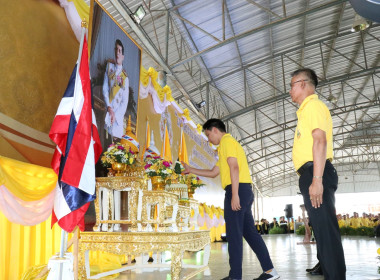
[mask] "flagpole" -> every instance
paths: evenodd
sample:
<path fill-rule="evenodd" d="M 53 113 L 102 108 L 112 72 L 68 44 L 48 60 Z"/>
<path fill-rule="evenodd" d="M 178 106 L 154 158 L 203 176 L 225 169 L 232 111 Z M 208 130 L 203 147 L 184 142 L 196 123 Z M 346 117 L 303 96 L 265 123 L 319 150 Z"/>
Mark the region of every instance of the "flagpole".
<path fill-rule="evenodd" d="M 85 32 L 86 34 L 87 23 L 84 19 L 81 23 L 82 30 L 81 31 L 81 35 L 80 44 L 77 62 L 77 73 L 75 74 L 78 74 L 80 66 L 80 61 L 81 61 Z M 67 233 L 66 231 L 62 229 L 61 235 L 61 239 L 60 250 L 59 258 L 64 258 L 64 255 L 67 248 Z M 63 270 L 63 264 L 61 261 L 60 265 L 59 274 L 59 280 L 62 280 Z"/>
<path fill-rule="evenodd" d="M 165 144 L 166 137 L 165 139 L 166 135 L 166 119 L 164 122 L 164 132 L 163 145 L 163 149 L 162 149 L 163 151 L 161 156 L 162 156 L 164 160 L 165 158 L 165 148 L 166 148 L 165 146 L 166 142 Z"/>
<path fill-rule="evenodd" d="M 181 122 L 181 130 L 180 134 L 181 133 L 180 141 L 179 152 L 180 150 L 179 155 L 180 158 L 183 152 L 182 149 L 182 144 L 183 138 L 182 140 L 183 134 L 183 125 Z M 180 159 L 181 161 L 181 158 Z"/>

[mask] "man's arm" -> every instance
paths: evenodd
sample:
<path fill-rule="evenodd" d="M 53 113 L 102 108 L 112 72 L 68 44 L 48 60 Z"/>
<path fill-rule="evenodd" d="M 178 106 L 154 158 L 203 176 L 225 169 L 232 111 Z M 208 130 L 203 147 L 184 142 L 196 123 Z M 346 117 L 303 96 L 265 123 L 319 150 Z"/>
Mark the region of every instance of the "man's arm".
<path fill-rule="evenodd" d="M 313 153 L 313 174 L 313 178 L 312 183 L 309 188 L 309 193 L 311 201 L 313 207 L 318 208 L 322 204 L 323 200 L 323 189 L 322 178 L 324 171 L 326 160 L 327 144 L 326 135 L 325 131 L 317 128 L 312 131 L 313 143 L 312 151 Z"/>
<path fill-rule="evenodd" d="M 196 175 L 201 176 L 207 177 L 214 178 L 219 175 L 219 167 L 217 166 L 215 166 L 211 169 L 210 170 L 206 169 L 198 169 L 194 168 L 183 162 L 181 162 L 184 167 L 184 173 L 186 174 L 191 173 Z"/>
<path fill-rule="evenodd" d="M 109 63 L 107 63 L 106 68 L 104 75 L 102 90 L 103 98 L 104 98 L 105 106 L 106 108 L 110 107 L 109 96 L 109 88 L 108 79 Z"/>
<path fill-rule="evenodd" d="M 103 83 L 102 92 L 105 104 L 106 109 L 110 116 L 110 122 L 111 126 L 114 122 L 115 120 L 115 115 L 113 110 L 110 104 L 109 99 L 109 88 L 108 73 L 110 65 L 107 62 L 106 69 L 106 70 L 104 74 L 104 78 Z"/>
<path fill-rule="evenodd" d="M 241 209 L 240 203 L 239 192 L 238 194 L 239 188 L 239 168 L 237 160 L 237 158 L 233 157 L 228 157 L 227 160 L 228 166 L 229 164 L 231 180 L 232 192 L 231 206 L 232 210 L 237 211 Z"/>

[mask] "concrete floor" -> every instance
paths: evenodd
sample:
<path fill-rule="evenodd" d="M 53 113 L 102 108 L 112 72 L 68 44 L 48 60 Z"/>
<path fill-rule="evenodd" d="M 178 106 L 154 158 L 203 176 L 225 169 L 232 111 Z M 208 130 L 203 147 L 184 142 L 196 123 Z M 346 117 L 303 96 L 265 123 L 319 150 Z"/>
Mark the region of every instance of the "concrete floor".
<path fill-rule="evenodd" d="M 316 280 L 322 280 L 324 276 L 312 276 L 306 273 L 304 269 L 312 267 L 316 264 L 316 245 L 297 245 L 297 242 L 302 242 L 302 237 L 292 234 L 286 235 L 267 235 L 263 236 L 276 269 L 283 280 L 311 279 Z M 380 274 L 377 273 L 377 250 L 380 246 L 380 239 L 364 237 L 343 237 L 342 241 L 344 249 L 347 269 L 347 280 L 369 280 L 380 279 Z M 228 275 L 229 269 L 227 243 L 218 242 L 211 245 L 211 253 L 209 265 L 211 276 L 205 276 L 202 272 L 190 279 L 216 280 L 220 279 Z M 246 280 L 255 278 L 262 272 L 258 261 L 255 255 L 250 249 L 248 244 L 244 242 L 243 279 Z M 138 274 L 133 271 L 125 271 L 116 279 L 123 280 L 167 280 L 171 279 L 169 270 L 162 271 L 157 270 Z M 184 258 L 189 258 L 193 262 L 201 261 L 203 253 L 199 252 L 197 253 L 186 253 Z M 192 273 L 195 269 L 183 269 L 181 273 L 181 279 L 189 279 L 185 276 Z"/>

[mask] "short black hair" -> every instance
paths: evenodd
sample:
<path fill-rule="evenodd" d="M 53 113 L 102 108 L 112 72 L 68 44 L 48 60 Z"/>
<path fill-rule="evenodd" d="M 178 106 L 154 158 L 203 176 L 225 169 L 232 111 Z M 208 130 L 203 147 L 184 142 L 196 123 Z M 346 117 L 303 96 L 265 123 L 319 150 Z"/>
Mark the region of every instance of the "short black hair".
<path fill-rule="evenodd" d="M 218 129 L 218 130 L 222 132 L 226 132 L 226 127 L 224 123 L 219 119 L 208 119 L 203 125 L 203 130 L 210 130 L 214 127 Z"/>
<path fill-rule="evenodd" d="M 291 74 L 291 78 L 292 77 L 296 76 L 300 74 L 305 74 L 306 76 L 314 86 L 316 88 L 318 85 L 318 78 L 314 70 L 307 68 L 302 68 L 295 71 Z"/>
<path fill-rule="evenodd" d="M 115 51 L 117 47 L 118 44 L 122 49 L 122 53 L 124 56 L 124 47 L 121 41 L 122 40 L 116 39 L 115 44 Z"/>

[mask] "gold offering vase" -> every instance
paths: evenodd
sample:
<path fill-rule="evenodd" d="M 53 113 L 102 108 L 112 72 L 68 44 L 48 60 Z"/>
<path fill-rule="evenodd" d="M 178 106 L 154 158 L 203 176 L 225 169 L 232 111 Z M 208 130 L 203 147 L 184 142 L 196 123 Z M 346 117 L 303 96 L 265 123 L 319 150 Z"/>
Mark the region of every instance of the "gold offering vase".
<path fill-rule="evenodd" d="M 108 177 L 114 177 L 115 175 L 115 171 L 111 168 L 107 168 L 108 171 L 107 176 Z"/>
<path fill-rule="evenodd" d="M 154 190 L 165 190 L 166 181 L 160 176 L 153 176 L 152 178 L 151 176 L 152 188 Z"/>
<path fill-rule="evenodd" d="M 122 163 L 114 162 L 116 163 L 112 163 L 112 169 L 114 172 L 115 176 L 123 176 L 123 174 L 126 169 L 126 164 Z"/>
<path fill-rule="evenodd" d="M 193 197 L 195 190 L 193 188 L 189 187 L 188 188 L 188 198 L 193 198 Z"/>

